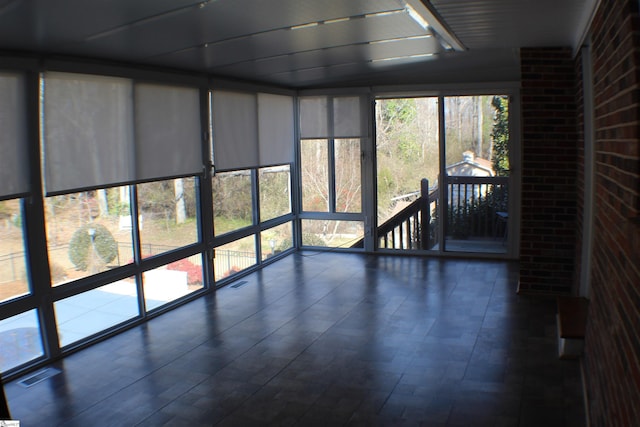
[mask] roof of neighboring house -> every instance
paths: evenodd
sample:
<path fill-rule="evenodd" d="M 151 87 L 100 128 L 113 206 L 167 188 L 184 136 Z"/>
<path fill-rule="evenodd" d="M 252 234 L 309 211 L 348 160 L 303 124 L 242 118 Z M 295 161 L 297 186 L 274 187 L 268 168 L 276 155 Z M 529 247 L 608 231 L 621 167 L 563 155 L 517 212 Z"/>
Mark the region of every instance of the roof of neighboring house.
<path fill-rule="evenodd" d="M 495 172 L 493 169 L 491 161 L 483 158 L 475 157 L 475 153 L 471 151 L 466 151 L 462 154 L 463 158 L 462 161 L 449 165 L 446 168 L 448 175 L 459 176 L 495 176 Z"/>

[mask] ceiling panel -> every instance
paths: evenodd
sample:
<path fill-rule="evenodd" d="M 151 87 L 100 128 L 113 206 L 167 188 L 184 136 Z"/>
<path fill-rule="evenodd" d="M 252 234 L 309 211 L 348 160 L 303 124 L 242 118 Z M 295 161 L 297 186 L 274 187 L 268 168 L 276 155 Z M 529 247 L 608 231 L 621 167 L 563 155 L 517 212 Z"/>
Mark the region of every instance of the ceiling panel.
<path fill-rule="evenodd" d="M 168 16 L 173 13 L 182 13 L 185 9 L 199 4 L 194 0 L 33 0 L 6 0 L 0 3 L 0 41 L 2 48 L 21 48 L 51 51 L 65 51 L 65 45 L 79 42 L 94 34 L 116 28 L 126 23 L 133 23 L 160 15 Z"/>
<path fill-rule="evenodd" d="M 421 79 L 437 80 L 465 74 L 452 68 L 458 63 L 475 70 L 478 76 L 493 78 L 487 70 L 494 70 L 486 58 L 501 49 L 506 71 L 511 66 L 511 54 L 522 46 L 573 46 L 580 38 L 585 24 L 599 0 L 411 0 L 52 0 L 0 0 L 0 50 L 59 54 L 155 65 L 210 73 L 225 77 L 239 77 L 254 81 L 296 87 L 303 87 L 354 82 L 378 82 L 385 79 L 395 79 L 391 83 Z M 434 40 L 423 45 L 414 40 L 399 41 L 385 45 L 367 44 L 380 40 L 429 34 L 405 13 L 383 15 L 379 13 L 405 9 L 407 2 L 423 12 L 431 7 L 466 48 L 468 52 L 445 52 L 433 57 L 416 56 L 435 49 Z M 295 30 L 289 28 L 313 23 L 317 25 Z M 396 58 L 383 64 L 377 60 Z M 512 75 L 499 70 L 498 75 Z"/>
<path fill-rule="evenodd" d="M 404 13 L 362 19 L 358 19 L 296 30 L 284 29 L 257 34 L 250 37 L 239 38 L 190 49 L 152 59 L 162 63 L 167 62 L 178 64 L 187 61 L 204 67 L 211 72 L 216 72 L 219 68 L 233 64 L 256 61 L 273 57 L 308 52 L 324 51 L 326 58 L 334 48 L 348 46 L 357 46 L 365 43 L 425 35 L 426 32 Z"/>
<path fill-rule="evenodd" d="M 269 78 L 273 75 L 290 71 L 300 71 L 305 69 L 323 67 L 332 67 L 355 62 L 365 62 L 368 68 L 371 62 L 389 60 L 389 62 L 397 61 L 402 57 L 407 57 L 421 55 L 441 48 L 439 44 L 433 37 L 417 39 L 399 40 L 382 43 L 340 46 L 335 48 L 304 52 L 267 58 L 266 59 L 240 63 L 215 69 L 216 73 L 234 75 L 244 75 L 250 72 L 260 78 Z"/>
<path fill-rule="evenodd" d="M 580 0 L 431 0 L 431 3 L 441 15 L 452 30 L 463 42 L 470 49 L 534 46 L 571 46 L 575 38 L 575 34 L 583 16 L 594 6 L 592 1 Z"/>
<path fill-rule="evenodd" d="M 152 19 L 132 25 L 124 25 L 105 32 L 96 32 L 76 46 L 67 46 L 78 53 L 89 53 L 95 51 L 104 51 L 119 54 L 122 59 L 140 58 L 150 57 L 214 43 L 241 38 L 251 35 L 255 36 L 313 22 L 331 20 L 339 18 L 403 9 L 397 0 L 380 0 L 368 2 L 362 0 L 345 2 L 336 0 L 321 2 L 287 0 L 269 1 L 243 0 L 219 0 L 206 3 L 164 15 L 159 15 Z"/>

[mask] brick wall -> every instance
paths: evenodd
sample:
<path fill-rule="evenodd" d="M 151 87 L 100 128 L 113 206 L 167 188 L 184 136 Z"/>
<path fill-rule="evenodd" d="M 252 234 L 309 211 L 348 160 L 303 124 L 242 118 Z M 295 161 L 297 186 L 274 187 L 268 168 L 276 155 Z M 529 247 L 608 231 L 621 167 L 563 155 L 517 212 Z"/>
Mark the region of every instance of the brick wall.
<path fill-rule="evenodd" d="M 520 278 L 519 292 L 569 293 L 573 287 L 575 272 L 577 136 L 575 96 L 576 92 L 575 65 L 571 49 L 531 49 L 521 49 L 522 151 L 522 198 Z"/>
<path fill-rule="evenodd" d="M 592 24 L 592 47 L 594 87 L 595 129 L 595 205 L 592 280 L 590 296 L 591 300 L 585 345 L 585 376 L 592 426 L 623 426 L 640 425 L 640 223 L 638 219 L 640 212 L 640 83 L 640 33 L 637 1 L 603 0 Z"/>

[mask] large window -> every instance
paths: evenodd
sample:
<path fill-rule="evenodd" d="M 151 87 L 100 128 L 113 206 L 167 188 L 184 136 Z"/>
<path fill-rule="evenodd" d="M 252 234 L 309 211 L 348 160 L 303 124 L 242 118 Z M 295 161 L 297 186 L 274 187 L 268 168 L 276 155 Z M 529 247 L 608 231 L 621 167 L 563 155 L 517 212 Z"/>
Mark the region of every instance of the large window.
<path fill-rule="evenodd" d="M 292 222 L 291 166 L 294 150 L 294 103 L 291 95 L 213 90 L 211 94 L 211 119 L 213 160 L 215 172 L 212 178 L 212 190 L 215 281 L 221 281 L 227 279 L 293 247 Z"/>
<path fill-rule="evenodd" d="M 37 282 L 35 305 L 52 297 L 55 325 L 39 325 L 36 309 L 0 321 L 1 369 L 9 369 L 43 355 L 40 327 L 55 328 L 60 342 L 47 344 L 53 349 L 67 347 L 99 336 L 104 332 L 146 315 L 145 311 L 167 304 L 204 287 L 203 247 L 192 249 L 201 242 L 199 226 L 199 177 L 202 172 L 202 131 L 200 123 L 200 91 L 197 87 L 148 83 L 126 78 L 56 72 L 45 72 L 41 79 L 41 157 L 44 198 L 42 205 L 43 232 L 34 231 L 33 236 L 42 236 L 47 258 L 41 262 L 48 262 L 51 286 L 61 286 L 53 290 L 43 281 Z M 0 270 L 9 282 L 0 284 L 0 301 L 29 293 L 27 268 L 28 250 L 22 230 L 23 222 L 20 187 L 0 183 L 0 216 L 1 220 Z M 12 163 L 20 164 L 20 152 L 5 150 L 13 156 Z M 152 256 L 163 257 L 164 266 L 157 267 L 158 260 L 146 260 Z M 21 344 L 11 345 L 10 338 Z"/>
<path fill-rule="evenodd" d="M 308 247 L 377 249 L 368 236 L 375 236 L 375 163 L 377 170 L 378 225 L 402 211 L 420 192 L 420 178 L 429 178 L 429 227 L 421 227 L 415 215 L 410 230 L 402 225 L 408 247 L 416 248 L 414 237 L 421 232 L 432 250 L 448 250 L 471 243 L 494 246 L 496 252 L 505 252 L 509 217 L 506 183 L 509 175 L 508 140 L 509 98 L 501 95 L 384 100 L 377 109 L 377 151 L 373 148 L 371 95 L 336 92 L 329 95 L 305 94 L 296 100 L 292 93 L 275 88 L 273 93 L 233 90 L 202 90 L 208 82 L 171 75 L 171 85 L 128 77 L 121 71 L 118 77 L 47 70 L 39 76 L 41 108 L 28 108 L 26 87 L 37 88 L 38 76 L 0 72 L 0 372 L 13 374 L 23 367 L 96 338 L 173 305 L 208 286 L 211 279 L 221 284 L 291 251 L 299 242 Z M 204 141 L 203 104 L 208 91 L 211 139 Z M 494 171 L 485 177 L 477 174 L 488 167 Z"/>
<path fill-rule="evenodd" d="M 301 222 L 302 242 L 303 246 L 350 247 L 362 247 L 364 233 L 363 194 L 363 167 L 362 160 L 365 149 L 364 145 L 369 133 L 366 124 L 366 96 L 305 96 L 300 99 L 300 176 L 302 205 Z"/>
<path fill-rule="evenodd" d="M 205 287 L 209 263 L 203 263 L 206 248 L 201 238 L 200 187 L 203 170 L 203 130 L 201 124 L 201 89 L 207 81 L 185 77 L 184 84 L 177 83 L 174 74 L 170 78 L 171 84 L 155 83 L 128 78 L 54 71 L 56 64 L 40 75 L 0 72 L 0 270 L 0 372 L 11 375 L 26 366 L 65 349 L 97 338 L 132 321 L 146 316 L 146 312 L 179 300 Z M 28 108 L 25 89 L 39 87 L 40 108 Z M 269 112 L 263 114 L 264 127 L 270 128 Z M 283 100 L 266 98 L 263 102 L 278 104 Z M 55 336 L 59 342 L 44 342 Z"/>
<path fill-rule="evenodd" d="M 287 216 L 292 216 L 290 164 L 256 169 L 217 173 L 212 179 L 214 227 L 214 235 L 223 239 L 225 243 L 216 245 L 214 262 L 215 280 L 222 280 L 256 265 L 258 261 L 264 261 L 293 247 L 292 225 L 290 221 L 273 227 L 273 223 L 283 222 Z M 228 242 L 230 232 L 234 240 Z M 255 256 L 260 253 L 260 258 Z"/>

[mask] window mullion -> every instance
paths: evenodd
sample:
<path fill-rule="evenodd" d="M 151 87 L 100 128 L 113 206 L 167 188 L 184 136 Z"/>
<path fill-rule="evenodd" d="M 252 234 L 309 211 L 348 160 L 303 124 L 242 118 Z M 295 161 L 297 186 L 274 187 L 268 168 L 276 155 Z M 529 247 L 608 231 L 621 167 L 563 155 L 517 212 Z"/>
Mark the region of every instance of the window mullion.
<path fill-rule="evenodd" d="M 336 178 L 335 174 L 336 172 L 335 145 L 335 141 L 333 137 L 328 140 L 328 147 L 327 145 L 328 153 L 328 185 L 329 195 L 328 193 L 329 211 L 331 213 L 336 213 Z"/>
<path fill-rule="evenodd" d="M 328 209 L 331 214 L 336 212 L 336 197 L 335 158 L 335 141 L 334 137 L 335 133 L 334 106 L 334 98 L 330 95 L 327 99 L 327 128 L 329 137 L 327 146 L 328 152 L 327 159 L 328 157 L 328 202 L 329 204 Z"/>

